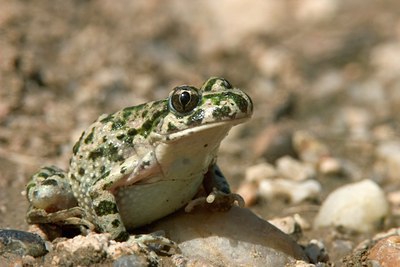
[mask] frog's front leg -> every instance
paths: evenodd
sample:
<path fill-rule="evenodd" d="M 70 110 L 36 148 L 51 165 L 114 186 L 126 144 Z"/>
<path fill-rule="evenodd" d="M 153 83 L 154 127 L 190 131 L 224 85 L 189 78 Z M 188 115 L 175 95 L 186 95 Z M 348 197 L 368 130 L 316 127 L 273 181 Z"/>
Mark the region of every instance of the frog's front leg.
<path fill-rule="evenodd" d="M 96 223 L 102 232 L 107 232 L 111 234 L 112 238 L 118 241 L 124 241 L 128 239 L 129 235 L 125 227 L 120 214 L 116 199 L 116 193 L 119 187 L 129 186 L 143 179 L 155 171 L 159 172 L 158 165 L 152 151 L 139 160 L 137 157 L 132 157 L 128 158 L 123 162 L 112 169 L 107 177 L 99 180 L 90 188 L 89 193 L 90 199 L 92 204 L 92 208 Z"/>
<path fill-rule="evenodd" d="M 114 195 L 109 191 L 103 188 L 106 187 L 103 183 L 97 183 L 90 191 L 89 193 L 91 200 L 93 211 L 93 216 L 95 216 L 96 225 L 100 230 L 102 232 L 106 232 L 111 234 L 111 238 L 117 241 L 124 241 L 128 239 L 129 235 L 125 228 L 120 215 Z"/>
<path fill-rule="evenodd" d="M 212 164 L 209 168 L 208 172 L 204 176 L 203 185 L 205 190 L 208 195 L 205 197 L 200 197 L 193 200 L 185 207 L 185 212 L 190 212 L 195 206 L 203 204 L 208 204 L 212 210 L 224 211 L 228 210 L 233 206 L 235 202 L 242 208 L 245 204 L 244 199 L 239 195 L 231 192 L 229 185 L 226 179 L 216 164 Z"/>

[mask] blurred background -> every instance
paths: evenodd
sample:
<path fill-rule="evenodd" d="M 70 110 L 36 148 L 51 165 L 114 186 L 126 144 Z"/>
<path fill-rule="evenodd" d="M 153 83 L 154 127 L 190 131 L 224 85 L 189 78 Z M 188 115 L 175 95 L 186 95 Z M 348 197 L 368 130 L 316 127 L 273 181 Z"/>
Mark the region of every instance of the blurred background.
<path fill-rule="evenodd" d="M 254 101 L 255 111 L 252 120 L 233 129 L 222 147 L 218 162 L 235 190 L 242 190 L 255 211 L 267 219 L 300 213 L 311 223 L 321 202 L 329 192 L 342 185 L 368 178 L 378 183 L 386 193 L 397 193 L 400 188 L 398 181 L 400 170 L 400 136 L 399 132 L 400 102 L 400 5 L 398 1 L 334 0 L 241 1 L 237 0 L 172 1 L 138 0 L 105 1 L 2 1 L 0 7 L 0 226 L 27 228 L 24 219 L 27 204 L 21 192 L 30 175 L 42 165 L 55 164 L 67 170 L 72 146 L 85 128 L 101 114 L 114 112 L 125 107 L 167 97 L 170 90 L 177 85 L 190 84 L 199 87 L 209 76 L 221 76 L 250 95 Z M 317 181 L 317 190 L 296 202 L 291 195 L 276 199 L 261 196 L 258 178 L 250 168 L 259 165 L 277 167 L 277 160 L 288 155 L 300 164 L 306 163 L 309 146 L 318 160 L 310 160 L 315 171 L 307 179 Z M 396 222 L 398 198 L 393 200 L 392 221 Z M 320 235 L 309 228 L 305 239 Z M 322 158 L 330 161 L 322 168 Z"/>

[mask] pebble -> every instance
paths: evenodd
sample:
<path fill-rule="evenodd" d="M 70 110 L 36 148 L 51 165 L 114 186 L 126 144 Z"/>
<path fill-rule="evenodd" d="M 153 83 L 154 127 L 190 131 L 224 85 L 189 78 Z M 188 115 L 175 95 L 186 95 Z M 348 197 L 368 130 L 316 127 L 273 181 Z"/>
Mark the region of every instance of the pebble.
<path fill-rule="evenodd" d="M 296 181 L 303 181 L 305 180 L 314 178 L 316 174 L 316 172 L 314 168 L 311 164 L 304 163 L 297 160 L 289 156 L 285 156 L 280 158 L 276 161 L 277 170 L 281 176 L 282 175 L 285 178 Z"/>
<path fill-rule="evenodd" d="M 278 196 L 282 196 L 288 199 L 292 203 L 296 204 L 301 202 L 307 199 L 313 199 L 318 197 L 321 192 L 321 186 L 319 182 L 315 180 L 295 181 L 284 179 L 275 179 L 271 180 L 265 180 L 260 182 L 259 189 L 259 195 L 267 199 L 272 199 Z"/>
<path fill-rule="evenodd" d="M 272 125 L 273 126 L 266 127 L 255 139 L 252 146 L 252 150 L 256 158 L 263 157 L 268 163 L 273 163 L 279 158 L 286 155 L 296 156 L 292 142 L 293 137 L 292 136 L 293 134 L 291 130 L 276 126 Z"/>
<path fill-rule="evenodd" d="M 321 241 L 313 239 L 305 246 L 304 250 L 310 261 L 310 262 L 315 263 L 322 262 L 326 262 L 330 259 L 329 258 L 327 251 L 324 245 Z"/>
<path fill-rule="evenodd" d="M 336 158 L 327 156 L 329 157 L 324 157 L 320 159 L 318 167 L 318 170 L 321 174 L 326 175 L 337 175 L 342 173 L 344 169 L 344 167 L 340 160 Z"/>
<path fill-rule="evenodd" d="M 189 213 L 179 212 L 165 218 L 155 224 L 151 231 L 165 230 L 169 238 L 177 242 L 182 253 L 186 257 L 193 260 L 196 259 L 204 264 L 209 263 L 205 266 L 284 266 L 289 263 L 293 263 L 297 260 L 307 260 L 301 247 L 289 236 L 284 233 L 268 222 L 262 219 L 248 209 L 234 206 L 227 212 L 211 212 L 206 209 L 196 208 L 193 212 Z"/>
<path fill-rule="evenodd" d="M 338 114 L 336 123 L 343 128 L 343 130 L 349 133 L 349 137 L 348 138 L 362 141 L 366 140 L 370 140 L 371 133 L 370 129 L 372 122 L 372 115 L 370 111 L 364 108 L 355 107 L 346 107 L 342 108 Z"/>
<path fill-rule="evenodd" d="M 315 227 L 335 226 L 338 227 L 340 226 L 346 229 L 358 232 L 369 232 L 381 227 L 382 219 L 388 215 L 389 210 L 389 206 L 384 193 L 380 187 L 374 182 L 370 180 L 364 180 L 356 183 L 345 185 L 331 192 L 323 203 L 318 213 L 314 222 Z"/>
<path fill-rule="evenodd" d="M 298 2 L 298 7 L 295 13 L 295 17 L 302 22 L 317 23 L 315 22 L 328 21 L 334 17 L 338 10 L 341 2 L 332 0 L 322 0 L 318 1 L 310 0 L 306 0 Z"/>
<path fill-rule="evenodd" d="M 46 248 L 46 243 L 39 235 L 28 232 L 18 230 L 8 229 L 0 229 L 0 255 L 4 253 L 11 253 L 22 256 L 25 255 L 29 255 L 35 257 L 43 256 L 48 252 Z"/>
<path fill-rule="evenodd" d="M 400 235 L 396 235 L 385 238 L 381 240 L 371 248 L 368 255 L 368 259 L 376 262 L 380 264 L 380 266 L 400 266 Z"/>
<path fill-rule="evenodd" d="M 133 237 L 124 242 L 118 242 L 111 240 L 111 236 L 107 233 L 103 233 L 99 234 L 95 233 L 90 233 L 86 236 L 79 235 L 70 239 L 62 239 L 55 242 L 54 247 L 54 252 L 49 256 L 52 265 L 76 266 L 97 264 L 106 261 L 115 261 L 116 266 L 133 266 L 131 264 L 135 263 L 146 262 L 146 266 L 151 263 L 158 263 L 158 256 L 153 252 L 146 248 L 142 248 Z"/>
<path fill-rule="evenodd" d="M 253 205 L 257 202 L 258 196 L 258 186 L 256 183 L 252 182 L 245 181 L 241 183 L 241 184 L 237 190 L 236 193 L 240 195 L 244 199 L 245 203 L 245 207 L 249 207 Z"/>
<path fill-rule="evenodd" d="M 378 77 L 382 80 L 387 81 L 398 79 L 398 74 L 400 71 L 400 62 L 396 59 L 400 52 L 400 45 L 396 40 L 391 42 L 387 42 L 376 46 L 371 52 L 371 63 L 376 69 L 376 73 Z"/>
<path fill-rule="evenodd" d="M 398 181 L 400 178 L 400 141 L 387 141 L 382 143 L 376 148 L 376 152 L 377 160 L 374 166 L 374 171 L 385 178 L 383 179 L 394 181 Z"/>
<path fill-rule="evenodd" d="M 295 150 L 299 156 L 302 161 L 310 163 L 317 165 L 321 158 L 329 156 L 330 154 L 329 150 L 327 146 L 321 142 L 310 133 L 306 131 L 301 130 L 297 131 L 293 134 L 293 145 Z"/>
<path fill-rule="evenodd" d="M 295 218 L 291 216 L 286 216 L 288 217 L 279 218 L 275 218 L 267 221 L 279 229 L 286 234 L 290 235 L 295 241 L 299 240 L 302 235 L 302 230 L 301 225 L 297 222 Z"/>
<path fill-rule="evenodd" d="M 274 166 L 268 163 L 264 162 L 251 166 L 246 169 L 245 176 L 245 180 L 251 182 L 259 182 L 265 179 L 276 177 L 278 174 Z"/>
<path fill-rule="evenodd" d="M 391 214 L 394 216 L 399 216 L 400 214 L 400 191 L 392 191 L 394 192 L 390 192 L 387 194 L 387 198 L 390 204 L 391 210 Z"/>
<path fill-rule="evenodd" d="M 113 263 L 113 267 L 121 267 L 140 266 L 149 266 L 149 262 L 148 261 L 143 255 L 131 254 L 133 255 L 123 256 L 118 259 Z"/>

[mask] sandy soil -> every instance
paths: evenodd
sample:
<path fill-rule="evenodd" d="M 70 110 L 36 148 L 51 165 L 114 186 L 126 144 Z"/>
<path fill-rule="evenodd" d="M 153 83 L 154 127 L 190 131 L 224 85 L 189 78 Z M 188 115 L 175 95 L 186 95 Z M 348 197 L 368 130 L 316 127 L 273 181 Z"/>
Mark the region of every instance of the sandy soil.
<path fill-rule="evenodd" d="M 322 194 L 316 199 L 294 205 L 279 199 L 272 201 L 261 200 L 251 208 L 267 219 L 298 213 L 311 222 L 322 200 L 335 188 L 362 178 L 374 179 L 388 193 L 400 190 L 398 178 L 377 174 L 373 166 L 377 162 L 376 149 L 382 141 L 399 141 L 400 87 L 400 31 L 399 2 L 391 0 L 378 1 L 294 1 L 197 1 L 193 2 L 169 1 L 36 1 L 13 1 L 1 0 L 0 8 L 0 228 L 14 228 L 24 230 L 29 228 L 24 219 L 28 204 L 22 192 L 29 178 L 40 166 L 52 164 L 67 169 L 72 147 L 82 131 L 101 114 L 167 96 L 172 87 L 182 84 L 191 84 L 198 86 L 210 76 L 223 76 L 236 86 L 244 89 L 254 99 L 255 111 L 252 121 L 235 129 L 221 147 L 219 162 L 234 188 L 238 188 L 248 167 L 262 160 L 273 161 L 277 158 L 268 153 L 264 140 L 267 129 L 276 129 L 279 133 L 306 130 L 312 133 L 328 146 L 331 154 L 350 163 L 355 172 L 353 177 L 317 177 L 322 185 Z M 328 237 L 326 243 L 331 261 L 338 263 L 344 255 L 333 249 Z M 347 234 L 346 238 L 354 245 L 377 232 L 365 235 Z M 304 233 L 303 242 L 321 236 L 320 230 L 309 230 Z M 396 224 L 398 218 L 395 213 L 384 230 Z M 284 149 L 278 153 L 290 153 Z"/>

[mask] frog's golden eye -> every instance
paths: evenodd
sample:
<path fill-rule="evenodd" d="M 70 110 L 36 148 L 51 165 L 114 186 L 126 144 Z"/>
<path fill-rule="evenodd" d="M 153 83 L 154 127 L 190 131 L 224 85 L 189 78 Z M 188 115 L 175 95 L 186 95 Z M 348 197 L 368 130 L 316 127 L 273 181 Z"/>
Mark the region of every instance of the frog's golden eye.
<path fill-rule="evenodd" d="M 170 95 L 169 100 L 169 107 L 174 111 L 180 114 L 185 114 L 189 113 L 195 109 L 195 108 L 198 104 L 200 100 L 200 96 L 199 92 L 196 88 L 191 86 L 184 85 L 174 88 L 174 89 Z"/>
<path fill-rule="evenodd" d="M 233 87 L 227 80 L 223 78 L 218 78 L 221 80 L 221 84 L 227 89 L 232 89 Z"/>

